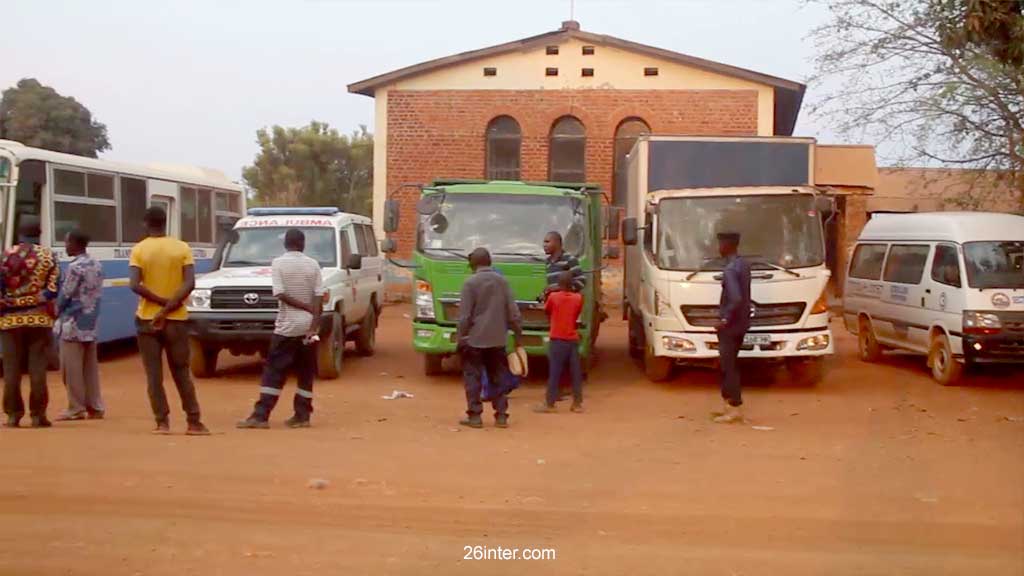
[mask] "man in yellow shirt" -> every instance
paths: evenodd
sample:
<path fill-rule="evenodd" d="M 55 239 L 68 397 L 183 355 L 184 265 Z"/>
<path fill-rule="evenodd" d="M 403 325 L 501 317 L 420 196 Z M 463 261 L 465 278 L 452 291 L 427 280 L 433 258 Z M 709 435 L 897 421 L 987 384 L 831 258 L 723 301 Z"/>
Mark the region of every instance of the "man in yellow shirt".
<path fill-rule="evenodd" d="M 209 435 L 209 431 L 200 421 L 200 409 L 194 385 L 190 376 L 187 324 L 187 310 L 183 304 L 195 286 L 194 261 L 190 247 L 184 242 L 166 235 L 166 213 L 161 207 L 149 207 L 144 216 L 148 237 L 134 246 L 130 258 L 131 289 L 140 296 L 136 318 L 139 349 L 147 376 L 149 397 L 156 422 L 155 434 L 169 434 L 169 408 L 163 384 L 163 370 L 162 357 L 165 351 L 188 423 L 186 435 Z"/>

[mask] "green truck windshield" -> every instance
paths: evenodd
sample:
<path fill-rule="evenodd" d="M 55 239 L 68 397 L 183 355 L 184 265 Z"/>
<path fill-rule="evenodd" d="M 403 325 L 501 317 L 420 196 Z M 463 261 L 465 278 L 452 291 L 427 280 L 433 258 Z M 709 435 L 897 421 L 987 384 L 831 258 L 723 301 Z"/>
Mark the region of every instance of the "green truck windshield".
<path fill-rule="evenodd" d="M 543 239 L 548 232 L 557 231 L 563 235 L 565 251 L 578 255 L 582 252 L 586 242 L 585 204 L 577 197 L 501 194 L 465 194 L 447 194 L 438 214 L 420 217 L 418 247 L 420 251 L 433 257 L 448 258 L 464 256 L 477 247 L 484 247 L 497 257 L 529 257 L 544 258 Z"/>
<path fill-rule="evenodd" d="M 10 182 L 11 170 L 11 164 L 9 159 L 5 157 L 0 156 L 0 184 L 4 184 Z"/>

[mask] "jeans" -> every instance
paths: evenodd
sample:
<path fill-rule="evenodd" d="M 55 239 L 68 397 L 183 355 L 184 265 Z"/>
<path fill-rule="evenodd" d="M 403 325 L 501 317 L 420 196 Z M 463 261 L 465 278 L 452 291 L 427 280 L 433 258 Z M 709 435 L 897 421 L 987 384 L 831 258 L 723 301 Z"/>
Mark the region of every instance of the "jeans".
<path fill-rule="evenodd" d="M 316 344 L 304 344 L 304 337 L 287 337 L 274 334 L 272 338 L 261 381 L 260 396 L 254 408 L 251 418 L 264 421 L 268 420 L 280 396 L 290 372 L 294 372 L 298 381 L 293 403 L 296 420 L 308 421 L 313 411 L 313 385 L 316 368 Z"/>
<path fill-rule="evenodd" d="M 742 405 L 742 396 L 741 383 L 738 364 L 738 356 L 744 337 L 745 331 L 731 330 L 718 331 L 718 348 L 720 360 L 721 382 L 721 394 L 724 400 L 731 406 L 737 407 Z"/>
<path fill-rule="evenodd" d="M 579 343 L 574 341 L 550 339 L 548 355 L 549 361 L 549 375 L 546 398 L 547 404 L 552 407 L 558 399 L 560 382 L 563 373 L 568 371 L 571 377 L 574 400 L 575 404 L 582 403 L 582 367 L 578 347 Z"/>
<path fill-rule="evenodd" d="M 189 363 L 190 356 L 186 321 L 166 320 L 163 329 L 155 329 L 150 321 L 137 318 L 138 346 L 147 377 L 147 388 L 152 410 L 157 422 L 167 422 L 169 414 L 169 407 L 163 384 L 163 367 L 162 356 L 166 355 L 170 370 L 181 400 L 182 408 L 186 414 L 188 423 L 195 424 L 200 423 L 200 409 L 194 385 L 191 378 Z"/>
<path fill-rule="evenodd" d="M 9 416 L 19 419 L 24 416 L 25 408 L 21 390 L 21 382 L 25 367 L 27 366 L 30 378 L 29 410 L 33 417 L 44 417 L 48 406 L 47 369 L 47 352 L 51 337 L 51 328 L 25 327 L 2 331 L 2 353 L 4 372 L 4 383 L 3 404 L 4 412 Z"/>
<path fill-rule="evenodd" d="M 465 347 L 461 350 L 465 391 L 467 402 L 467 414 L 472 418 L 478 418 L 481 414 L 483 405 L 481 400 L 482 378 L 485 371 L 489 382 L 501 382 L 501 373 L 507 369 L 507 360 L 505 348 L 479 348 Z M 503 386 L 497 386 L 496 392 L 490 400 L 496 417 L 507 416 L 508 401 L 507 396 L 507 389 Z"/>

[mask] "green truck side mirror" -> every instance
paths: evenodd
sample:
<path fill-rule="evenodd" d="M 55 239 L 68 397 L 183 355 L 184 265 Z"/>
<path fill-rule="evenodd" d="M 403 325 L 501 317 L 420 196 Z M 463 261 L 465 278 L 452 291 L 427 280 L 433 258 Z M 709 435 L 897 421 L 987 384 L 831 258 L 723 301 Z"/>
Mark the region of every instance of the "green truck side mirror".
<path fill-rule="evenodd" d="M 391 238 L 385 238 L 381 243 L 381 251 L 386 254 L 393 254 L 397 252 L 397 244 L 395 240 Z"/>
<path fill-rule="evenodd" d="M 393 199 L 389 199 L 385 203 L 384 231 L 388 233 L 393 233 L 398 231 L 400 218 L 400 205 L 398 201 Z"/>

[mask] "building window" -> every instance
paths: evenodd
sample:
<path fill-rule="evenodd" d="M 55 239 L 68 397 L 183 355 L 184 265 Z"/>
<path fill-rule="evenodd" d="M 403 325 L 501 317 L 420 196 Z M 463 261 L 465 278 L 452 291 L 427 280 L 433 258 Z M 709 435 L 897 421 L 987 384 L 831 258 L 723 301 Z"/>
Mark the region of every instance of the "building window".
<path fill-rule="evenodd" d="M 582 68 L 581 73 L 582 77 L 593 77 L 594 75 L 594 69 L 592 68 Z"/>
<path fill-rule="evenodd" d="M 548 67 L 545 71 L 545 75 L 550 77 L 553 76 L 558 76 L 558 68 L 552 67 Z"/>
<path fill-rule="evenodd" d="M 585 182 L 585 160 L 586 138 L 584 125 L 577 118 L 570 116 L 565 116 L 556 121 L 552 129 L 550 137 L 549 164 L 549 180 L 556 182 Z"/>
<path fill-rule="evenodd" d="M 493 119 L 488 125 L 486 135 L 486 178 L 490 180 L 520 180 L 520 172 L 521 129 L 517 121 L 509 116 L 500 116 Z"/>
<path fill-rule="evenodd" d="M 650 128 L 643 120 L 636 118 L 630 118 L 621 122 L 615 133 L 613 168 L 614 175 L 613 184 L 613 202 L 615 206 L 625 206 L 626 202 L 628 182 L 628 172 L 627 157 L 639 136 L 650 134 Z"/>
<path fill-rule="evenodd" d="M 546 49 L 546 54 L 549 55 L 558 55 L 559 53 L 559 48 L 556 44 L 551 46 L 547 46 Z"/>
<path fill-rule="evenodd" d="M 595 47 L 593 46 L 583 46 L 582 49 L 582 55 L 587 56 L 596 54 L 595 53 Z"/>
<path fill-rule="evenodd" d="M 492 67 L 486 67 L 484 68 L 483 69 L 483 75 L 486 77 L 492 77 L 497 75 L 497 73 L 496 68 Z"/>
<path fill-rule="evenodd" d="M 656 67 L 647 67 L 645 68 L 644 69 L 644 76 L 658 76 L 659 74 L 659 69 Z"/>

